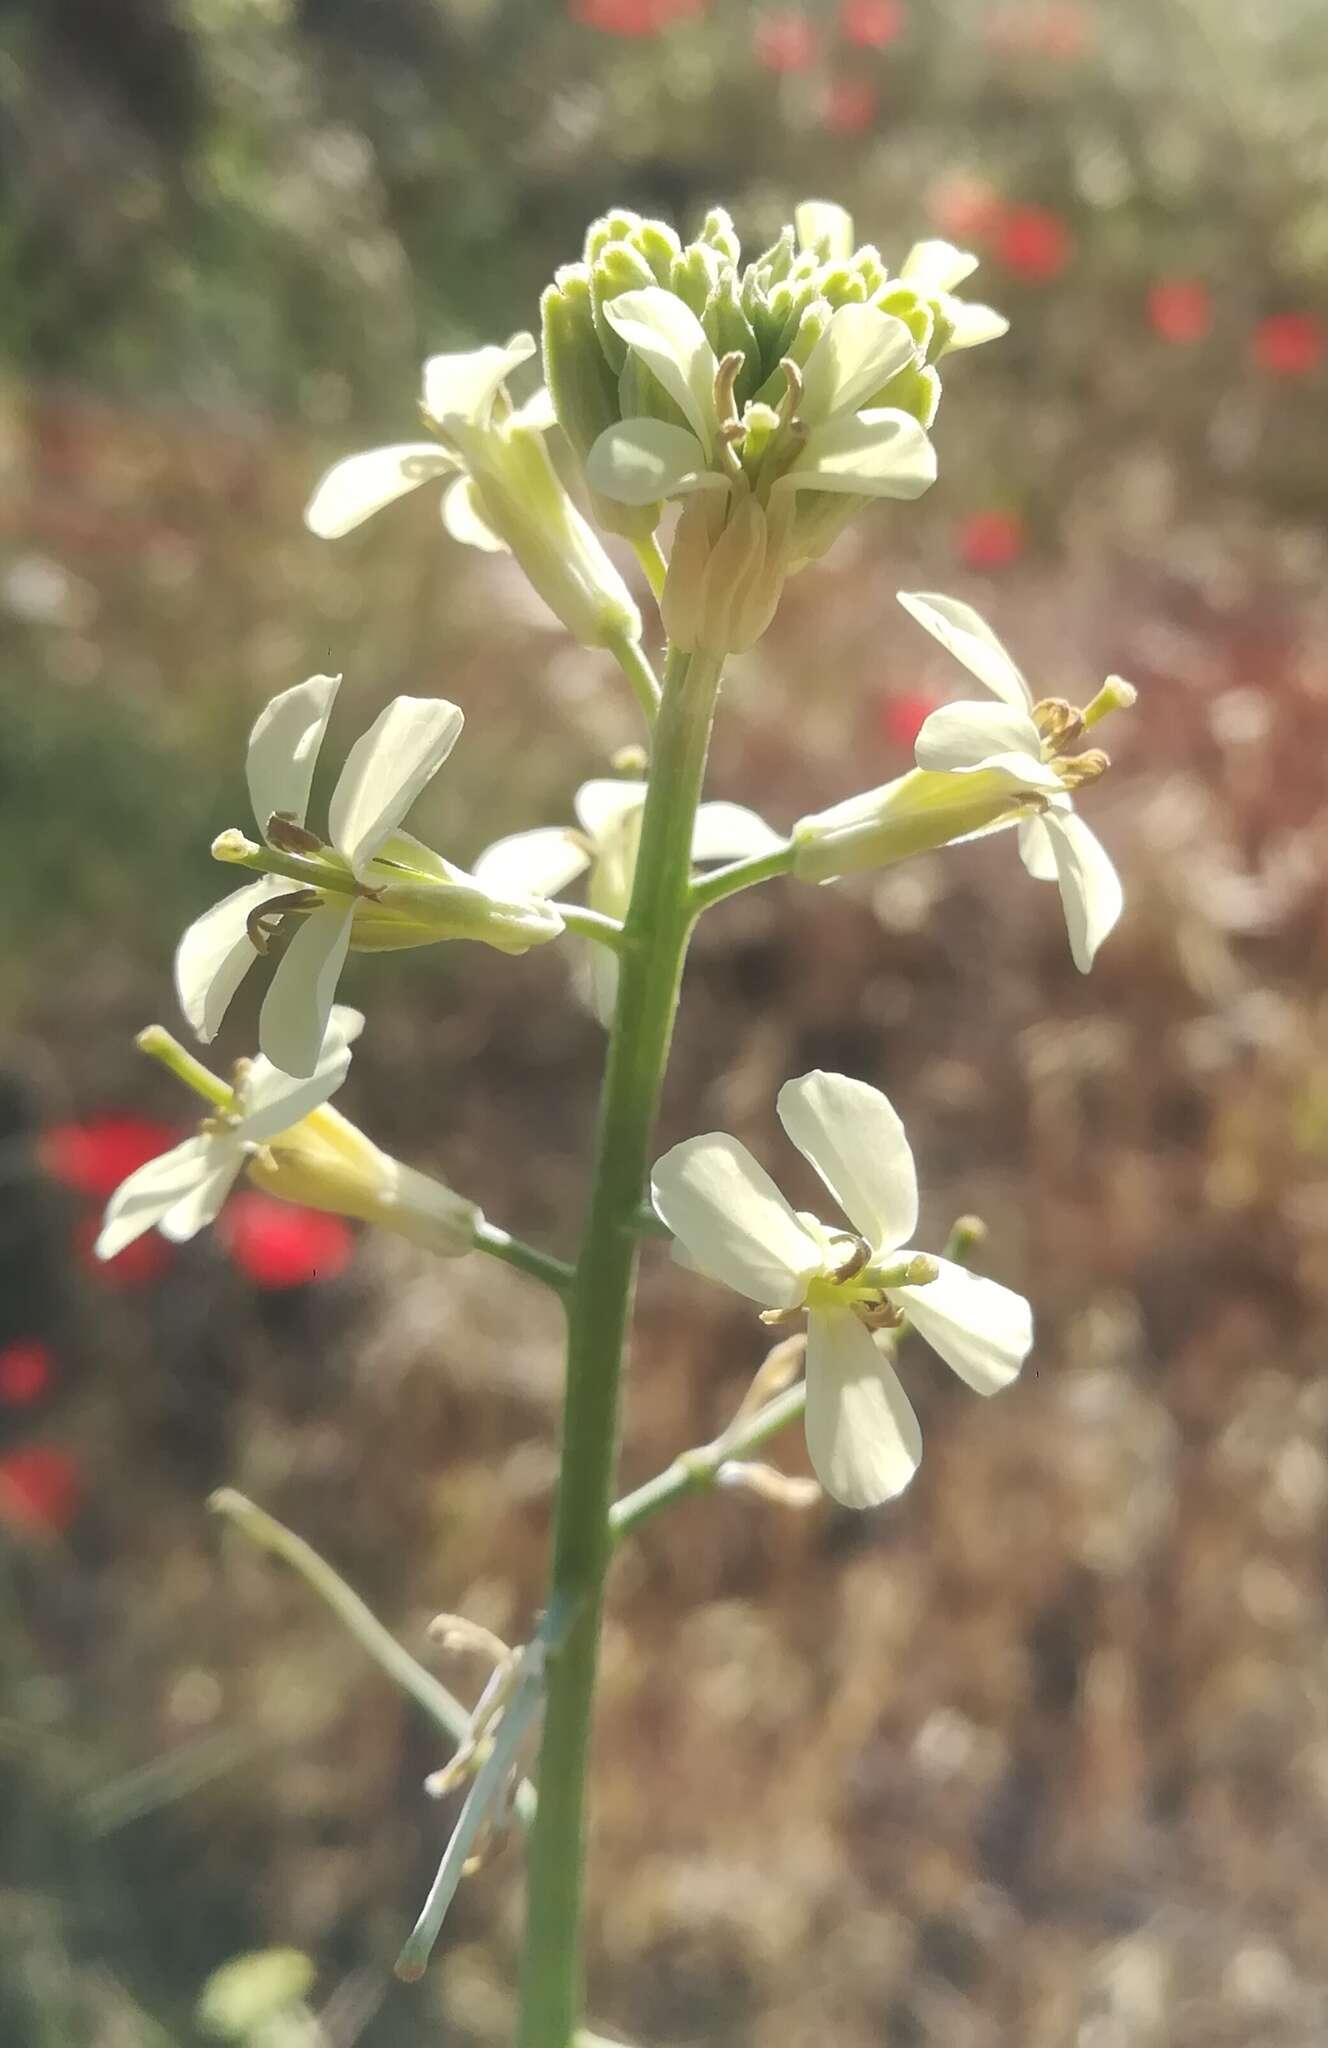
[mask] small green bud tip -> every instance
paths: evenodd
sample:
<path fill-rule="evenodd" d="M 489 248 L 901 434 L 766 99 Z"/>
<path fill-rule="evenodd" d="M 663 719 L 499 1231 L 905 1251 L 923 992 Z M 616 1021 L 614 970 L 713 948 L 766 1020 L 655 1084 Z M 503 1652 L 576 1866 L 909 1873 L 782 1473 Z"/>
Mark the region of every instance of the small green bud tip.
<path fill-rule="evenodd" d="M 211 847 L 211 856 L 221 862 L 241 863 L 261 853 L 262 849 L 237 828 L 228 828 L 215 838 Z"/>
<path fill-rule="evenodd" d="M 1082 713 L 1084 728 L 1090 728 L 1114 710 L 1129 710 L 1137 704 L 1138 690 L 1121 676 L 1112 675 L 1107 678 L 1099 692 Z"/>

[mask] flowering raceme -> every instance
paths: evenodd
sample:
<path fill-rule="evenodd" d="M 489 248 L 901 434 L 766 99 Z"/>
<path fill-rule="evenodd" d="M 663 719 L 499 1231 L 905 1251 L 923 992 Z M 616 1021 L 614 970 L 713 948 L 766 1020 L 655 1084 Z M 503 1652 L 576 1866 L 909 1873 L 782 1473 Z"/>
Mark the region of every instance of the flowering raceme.
<path fill-rule="evenodd" d="M 1016 1375 L 1032 1344 L 1031 1312 L 1024 1298 L 945 1260 L 904 1249 L 917 1223 L 917 1175 L 902 1124 L 887 1097 L 865 1083 L 842 1075 L 815 1071 L 783 1085 L 776 1109 L 787 1134 L 820 1177 L 853 1226 L 828 1225 L 792 1208 L 746 1148 L 724 1133 L 706 1133 L 676 1146 L 655 1165 L 651 1185 L 655 1209 L 675 1235 L 679 1260 L 766 1307 L 766 1320 L 783 1323 L 807 1311 L 806 1430 L 811 1463 L 826 1490 L 845 1505 L 862 1509 L 894 1497 L 908 1484 L 921 1459 L 921 1433 L 907 1395 L 872 1333 L 909 1322 L 967 1384 L 983 1395 L 997 1392 Z"/>
<path fill-rule="evenodd" d="M 99 1259 L 112 1259 L 154 1226 L 173 1242 L 185 1242 L 215 1220 L 240 1174 L 286 1201 L 378 1223 L 448 1256 L 470 1249 L 481 1212 L 445 1186 L 383 1154 L 328 1103 L 348 1074 L 352 1045 L 364 1025 L 360 1013 L 338 1005 L 332 1011 L 313 1074 L 300 1080 L 280 1071 L 262 1056 L 239 1063 L 233 1088 L 215 1083 L 216 1104 L 195 1135 L 135 1171 L 111 1196 L 95 1248 Z"/>
<path fill-rule="evenodd" d="M 446 479 L 441 516 L 453 538 L 486 551 L 512 551 L 534 587 L 575 637 L 590 646 L 640 640 L 641 620 L 633 599 L 596 537 L 557 480 L 543 438 L 553 418 L 548 394 L 542 387 L 523 407 L 514 410 L 505 390 L 508 376 L 537 353 L 534 338 L 522 333 L 504 346 L 429 358 L 424 367 L 422 408 L 441 441 L 393 445 L 352 456 L 334 465 L 318 484 L 304 515 L 309 529 L 322 538 L 340 538 L 391 502 L 426 483 Z"/>
<path fill-rule="evenodd" d="M 277 932 L 291 935 L 260 1012 L 259 1046 L 274 1065 L 295 1076 L 313 1075 L 346 951 L 409 947 L 449 938 L 474 938 L 513 954 L 558 935 L 562 921 L 546 902 L 500 899 L 399 827 L 407 811 L 451 751 L 464 724 L 460 709 L 445 700 L 396 697 L 351 750 L 329 803 L 329 845 L 304 824 L 313 774 L 340 677 L 315 676 L 272 699 L 253 726 L 247 758 L 247 784 L 264 843 L 261 847 L 232 830 L 213 843 L 217 859 L 269 871 L 225 898 L 191 925 L 176 950 L 176 985 L 183 1012 L 202 1041 L 212 1040 L 243 977 Z"/>
<path fill-rule="evenodd" d="M 1074 811 L 1073 792 L 1102 773 L 1110 763 L 1100 750 L 1068 751 L 1104 714 L 1135 702 L 1132 685 L 1112 676 L 1082 713 L 1061 699 L 1034 700 L 1020 671 L 987 625 L 971 607 L 941 595 L 899 593 L 901 604 L 999 700 L 942 705 L 918 730 L 913 773 L 799 822 L 794 829 L 795 873 L 813 881 L 889 863 L 915 852 L 1018 825 L 1021 858 L 1032 877 L 1058 882 L 1075 965 L 1085 973 L 1120 915 L 1123 898 L 1117 873 L 1100 843 Z"/>

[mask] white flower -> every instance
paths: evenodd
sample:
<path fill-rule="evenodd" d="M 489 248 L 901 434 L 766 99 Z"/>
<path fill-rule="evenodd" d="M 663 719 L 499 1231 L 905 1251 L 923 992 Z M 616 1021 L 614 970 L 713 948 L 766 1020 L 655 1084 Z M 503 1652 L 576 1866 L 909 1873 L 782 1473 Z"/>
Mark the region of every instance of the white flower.
<path fill-rule="evenodd" d="M 514 953 L 557 934 L 562 922 L 547 904 L 501 902 L 398 826 L 453 747 L 464 723 L 460 708 L 441 699 L 395 698 L 350 750 L 329 804 L 330 847 L 304 826 L 312 777 L 340 677 L 315 676 L 274 698 L 259 715 L 251 734 L 247 763 L 249 791 L 267 852 L 235 833 L 223 834 L 213 848 L 220 858 L 274 869 L 225 898 L 191 925 L 176 950 L 175 975 L 182 1010 L 200 1038 L 210 1042 L 261 945 L 275 919 L 296 926 L 261 1008 L 260 1047 L 272 1064 L 295 1076 L 313 1075 L 342 965 L 352 941 L 362 949 L 389 948 L 469 935 Z"/>
<path fill-rule="evenodd" d="M 978 268 L 978 258 L 939 238 L 918 243 L 907 253 L 899 278 L 935 307 L 945 325 L 939 355 L 971 347 L 1002 337 L 1010 329 L 1008 320 L 992 308 L 958 298 L 954 289 Z"/>
<path fill-rule="evenodd" d="M 111 1196 L 95 1248 L 98 1258 L 111 1259 L 153 1226 L 174 1242 L 185 1241 L 215 1219 L 239 1173 L 279 1198 L 381 1225 L 444 1256 L 459 1256 L 473 1246 L 481 1215 L 478 1207 L 436 1180 L 384 1154 L 329 1103 L 349 1071 L 352 1044 L 363 1027 L 363 1017 L 352 1008 L 334 1006 L 312 1076 L 294 1080 L 261 1056 L 238 1064 L 228 1104 L 213 1110 L 194 1136 L 136 1171 Z"/>
<path fill-rule="evenodd" d="M 332 1012 L 314 1070 L 308 1078 L 295 1080 L 261 1056 L 243 1067 L 230 1111 L 213 1114 L 195 1135 L 133 1172 L 111 1196 L 94 1250 L 98 1259 L 111 1259 L 154 1226 L 174 1242 L 185 1242 L 216 1218 L 233 1184 L 260 1147 L 268 1146 L 332 1096 L 348 1075 L 352 1043 L 364 1026 L 360 1013 L 339 1005 Z"/>
<path fill-rule="evenodd" d="M 806 1433 L 812 1464 L 825 1489 L 846 1505 L 864 1508 L 894 1497 L 908 1484 L 922 1457 L 920 1427 L 892 1366 L 871 1334 L 898 1321 L 900 1312 L 970 1387 L 989 1395 L 1011 1382 L 1032 1346 L 1031 1310 L 1022 1297 L 957 1265 L 903 1249 L 916 1224 L 918 1200 L 914 1163 L 900 1120 L 884 1094 L 850 1077 L 816 1070 L 782 1087 L 776 1108 L 785 1129 L 849 1218 L 851 1229 L 795 1212 L 745 1147 L 724 1133 L 705 1134 L 678 1145 L 659 1161 L 651 1178 L 654 1206 L 676 1237 L 675 1257 L 771 1310 L 776 1321 L 801 1308 L 808 1311 Z"/>
<path fill-rule="evenodd" d="M 621 921 L 629 906 L 639 843 L 641 821 L 648 785 L 641 781 L 605 778 L 588 781 L 578 789 L 572 803 L 579 826 L 539 828 L 505 837 L 484 850 L 474 865 L 475 881 L 502 894 L 554 897 L 588 869 L 587 901 L 591 908 Z M 692 860 L 698 864 L 735 860 L 778 850 L 784 842 L 753 810 L 728 801 L 711 801 L 698 806 L 692 842 Z M 596 1013 L 606 1024 L 612 1013 L 618 963 L 603 947 L 591 947 L 592 996 Z"/>
<path fill-rule="evenodd" d="M 543 386 L 520 409 L 513 409 L 504 388 L 509 374 L 537 353 L 533 336 L 519 333 L 505 346 L 432 357 L 424 366 L 423 409 L 442 441 L 399 444 L 357 454 L 332 466 L 318 485 L 304 513 L 308 528 L 322 538 L 340 538 L 389 503 L 426 483 L 443 480 L 442 520 L 454 539 L 487 551 L 512 551 L 541 596 L 575 636 L 590 646 L 640 638 L 641 622 L 634 600 L 594 534 L 558 482 L 542 437 L 553 422 L 551 403 Z"/>
<path fill-rule="evenodd" d="M 917 735 L 916 758 L 920 770 L 966 774 L 1000 771 L 1025 781 L 1030 793 L 1045 792 L 1037 800 L 1037 814 L 1019 820 L 1020 852 L 1028 872 L 1037 879 L 1058 881 L 1075 965 L 1088 973 L 1099 946 L 1116 924 L 1124 903 L 1118 874 L 1098 839 L 1076 814 L 1070 791 L 1107 764 L 1100 754 L 1074 756 L 1065 750 L 1094 720 L 1055 699 L 1037 704 L 1022 674 L 989 627 L 970 606 L 939 594 L 900 593 L 899 602 L 998 700 L 945 705 L 927 718 Z M 1130 701 L 1129 687 L 1112 678 L 1106 688 L 1117 703 Z"/>

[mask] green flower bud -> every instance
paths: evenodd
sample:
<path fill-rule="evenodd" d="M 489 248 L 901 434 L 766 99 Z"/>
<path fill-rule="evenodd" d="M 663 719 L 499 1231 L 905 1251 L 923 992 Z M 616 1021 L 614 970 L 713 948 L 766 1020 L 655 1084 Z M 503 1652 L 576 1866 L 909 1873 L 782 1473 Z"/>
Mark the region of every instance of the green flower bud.
<path fill-rule="evenodd" d="M 650 266 L 654 281 L 667 288 L 670 283 L 673 268 L 681 253 L 681 243 L 675 231 L 665 223 L 655 220 L 643 221 L 628 239 L 632 245 Z"/>
<path fill-rule="evenodd" d="M 620 418 L 619 379 L 614 375 L 601 346 L 594 313 L 590 272 L 585 264 L 563 267 L 541 298 L 544 372 L 555 413 L 578 464 L 582 466 L 599 433 Z M 662 507 L 629 507 L 589 490 L 592 515 L 601 530 L 618 534 L 636 544 L 648 540 L 658 522 Z"/>
<path fill-rule="evenodd" d="M 876 295 L 873 301 L 885 312 L 903 321 L 919 348 L 926 351 L 931 343 L 936 323 L 936 313 L 933 305 L 923 300 L 913 286 L 896 281 Z"/>
<path fill-rule="evenodd" d="M 718 358 L 737 352 L 743 355 L 744 365 L 735 382 L 734 395 L 740 409 L 752 395 L 762 375 L 762 358 L 753 329 L 742 308 L 737 278 L 732 269 L 725 269 L 712 293 L 702 316 L 702 324 Z"/>
<path fill-rule="evenodd" d="M 707 213 L 698 240 L 709 245 L 717 252 L 724 264 L 735 268 L 739 262 L 741 255 L 740 243 L 730 216 L 723 207 L 715 207 Z"/>
<path fill-rule="evenodd" d="M 606 246 L 591 265 L 591 292 L 596 330 L 602 351 L 615 375 L 620 373 L 627 358 L 626 345 L 603 318 L 604 305 L 627 292 L 655 285 L 658 281 L 647 259 L 629 242 L 616 242 Z"/>
<path fill-rule="evenodd" d="M 785 578 L 785 537 L 791 515 L 791 498 L 777 497 L 767 512 L 749 495 L 730 505 L 719 492 L 701 491 L 688 498 L 676 529 L 661 606 L 662 619 L 672 644 L 685 650 L 722 654 L 746 652 L 765 631 L 777 606 Z"/>
<path fill-rule="evenodd" d="M 834 309 L 849 303 L 864 303 L 868 296 L 867 284 L 861 274 L 851 264 L 840 264 L 830 269 L 822 271 L 817 281 L 817 293 Z"/>
<path fill-rule="evenodd" d="M 592 223 L 586 233 L 584 248 L 584 260 L 591 265 L 609 244 L 629 240 L 633 234 L 643 226 L 642 217 L 629 209 L 616 209 Z"/>
<path fill-rule="evenodd" d="M 912 365 L 897 373 L 872 399 L 872 408 L 886 407 L 910 413 L 926 429 L 934 422 L 941 398 L 941 380 L 935 368 Z"/>
<path fill-rule="evenodd" d="M 671 290 L 698 316 L 702 320 L 708 302 L 719 281 L 720 273 L 720 259 L 708 245 L 694 241 L 674 259 L 671 275 L 667 281 Z"/>
<path fill-rule="evenodd" d="M 795 225 L 800 248 L 813 254 L 819 263 L 849 262 L 854 250 L 854 231 L 852 216 L 834 202 L 806 201 L 795 209 Z"/>

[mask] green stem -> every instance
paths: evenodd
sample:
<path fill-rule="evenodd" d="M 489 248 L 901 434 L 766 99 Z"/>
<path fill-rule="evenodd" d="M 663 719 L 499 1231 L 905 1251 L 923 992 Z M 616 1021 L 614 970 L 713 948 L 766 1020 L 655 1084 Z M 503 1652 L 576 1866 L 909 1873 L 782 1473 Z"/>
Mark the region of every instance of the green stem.
<path fill-rule="evenodd" d="M 570 1302 L 563 1445 L 554 1538 L 553 1597 L 575 1615 L 561 1648 L 549 1657 L 547 1706 L 539 1769 L 540 1802 L 530 1847 L 528 1913 L 518 2048 L 571 2048 L 583 1997 L 581 1939 L 585 1784 L 604 1580 L 614 1544 L 609 1522 L 617 1439 L 618 1384 L 635 1277 L 638 1214 L 693 912 L 689 896 L 690 852 L 722 663 L 715 657 L 674 653 L 668 658 L 603 1087 L 590 1206 Z"/>
<path fill-rule="evenodd" d="M 617 919 L 584 906 L 559 903 L 557 907 L 566 929 L 585 937 L 615 952 L 621 952 L 623 941 L 623 928 Z"/>
<path fill-rule="evenodd" d="M 806 1386 L 801 1382 L 767 1403 L 740 1425 L 711 1443 L 683 1453 L 672 1464 L 616 1503 L 611 1511 L 611 1528 L 615 1544 L 657 1513 L 683 1497 L 712 1489 L 722 1464 L 747 1458 L 805 1412 Z"/>
<path fill-rule="evenodd" d="M 656 538 L 653 534 L 645 540 L 634 543 L 634 551 L 657 603 L 661 599 L 667 571 L 667 564 Z"/>
<path fill-rule="evenodd" d="M 661 694 L 660 685 L 651 663 L 638 642 L 623 635 L 609 643 L 609 649 L 632 688 L 648 725 L 653 728 L 658 714 Z"/>
<path fill-rule="evenodd" d="M 475 1248 L 540 1281 L 562 1296 L 566 1296 L 573 1282 L 575 1269 L 566 1262 L 550 1254 L 545 1253 L 487 1221 L 482 1221 L 476 1227 Z"/>
<path fill-rule="evenodd" d="M 691 884 L 690 898 L 693 914 L 698 915 L 704 910 L 740 891 L 791 871 L 794 855 L 792 841 L 770 853 L 747 858 L 711 872 Z"/>
<path fill-rule="evenodd" d="M 141 1030 L 134 1041 L 137 1049 L 158 1061 L 202 1098 L 220 1109 L 230 1109 L 234 1100 L 234 1091 L 231 1085 L 209 1070 L 182 1046 L 163 1026 L 152 1025 Z"/>

